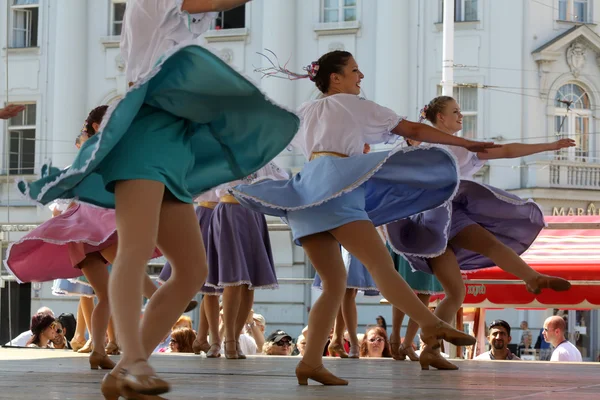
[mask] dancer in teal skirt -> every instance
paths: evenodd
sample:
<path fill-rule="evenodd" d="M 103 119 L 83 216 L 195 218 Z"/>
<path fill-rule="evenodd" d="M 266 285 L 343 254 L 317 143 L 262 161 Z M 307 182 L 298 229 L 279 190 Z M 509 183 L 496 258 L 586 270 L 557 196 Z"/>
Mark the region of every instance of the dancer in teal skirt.
<path fill-rule="evenodd" d="M 413 271 L 408 262 L 402 256 L 395 253 L 388 245 L 388 249 L 398 272 L 412 289 L 424 305 L 428 306 L 430 301 L 431 295 L 443 293 L 443 289 L 441 285 L 434 275 L 429 274 L 419 271 Z M 392 356 L 395 360 L 405 360 L 407 355 L 411 361 L 419 361 L 419 357 L 414 350 L 412 346 L 415 337 L 420 326 L 411 318 L 408 323 L 407 329 L 402 344 L 400 341 L 400 331 L 405 313 L 392 305 L 392 330 L 389 337 Z"/>
<path fill-rule="evenodd" d="M 193 198 L 214 187 L 250 175 L 265 165 L 289 145 L 300 124 L 296 115 L 274 104 L 253 84 L 208 50 L 196 44 L 196 39 L 209 28 L 215 13 L 244 4 L 248 0 L 129 0 L 124 18 L 120 52 L 127 65 L 126 77 L 131 86 L 125 97 L 109 109 L 98 133 L 84 144 L 70 168 L 31 183 L 20 182 L 19 189 L 29 197 L 43 205 L 57 198 L 76 198 L 81 201 L 116 210 L 119 245 L 111 276 L 109 289 L 115 325 L 123 353 L 117 367 L 103 379 L 102 390 L 105 399 L 133 398 L 164 393 L 171 389 L 169 384 L 158 377 L 148 363 L 149 355 L 183 311 L 191 298 L 199 291 L 207 276 L 206 255 L 193 204 Z M 171 263 L 174 272 L 170 279 L 155 292 L 140 322 L 142 282 L 148 260 L 156 245 Z"/>

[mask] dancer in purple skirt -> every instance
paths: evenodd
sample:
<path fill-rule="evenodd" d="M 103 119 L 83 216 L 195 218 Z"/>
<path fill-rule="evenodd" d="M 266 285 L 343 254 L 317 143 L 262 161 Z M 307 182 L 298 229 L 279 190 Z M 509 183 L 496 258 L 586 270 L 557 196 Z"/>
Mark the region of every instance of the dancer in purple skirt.
<path fill-rule="evenodd" d="M 497 188 L 475 182 L 471 178 L 484 164 L 486 160 L 521 157 L 547 151 L 555 151 L 576 145 L 572 139 L 562 139 L 551 143 L 531 144 L 513 143 L 490 149 L 485 153 L 475 153 L 459 147 L 449 146 L 449 150 L 455 155 L 459 166 L 461 179 L 458 191 L 452 202 L 451 209 L 442 207 L 424 212 L 407 220 L 394 222 L 386 226 L 388 242 L 396 253 L 404 253 L 412 268 L 416 270 L 435 274 L 444 289 L 445 297 L 434 312 L 440 319 L 449 322 L 460 308 L 465 295 L 465 286 L 460 272 L 490 267 L 495 265 L 523 280 L 531 293 L 539 293 L 543 288 L 563 292 L 572 286 L 564 279 L 540 274 L 524 262 L 519 255 L 526 251 L 545 225 L 543 214 L 538 205 L 531 201 L 527 201 Z M 426 119 L 436 128 L 453 136 L 462 129 L 462 116 L 459 105 L 452 97 L 440 96 L 432 100 L 422 111 L 422 119 Z M 430 259 L 401 248 L 406 245 L 410 230 L 416 226 L 434 234 L 440 242 L 447 242 L 450 246 L 440 248 L 439 255 L 429 253 Z M 451 363 L 439 366 L 444 369 L 456 369 Z M 411 144 L 418 145 L 419 141 Z"/>
<path fill-rule="evenodd" d="M 278 287 L 266 219 L 264 215 L 239 205 L 238 201 L 228 193 L 228 189 L 242 183 L 252 183 L 266 179 L 280 180 L 288 178 L 288 174 L 272 162 L 245 179 L 218 186 L 216 192 L 220 200 L 213 213 L 208 234 L 207 258 L 209 270 L 206 286 L 223 289 L 223 311 L 225 334 L 225 358 L 230 359 L 246 359 L 240 348 L 238 340 L 254 301 L 254 289 L 273 289 Z"/>

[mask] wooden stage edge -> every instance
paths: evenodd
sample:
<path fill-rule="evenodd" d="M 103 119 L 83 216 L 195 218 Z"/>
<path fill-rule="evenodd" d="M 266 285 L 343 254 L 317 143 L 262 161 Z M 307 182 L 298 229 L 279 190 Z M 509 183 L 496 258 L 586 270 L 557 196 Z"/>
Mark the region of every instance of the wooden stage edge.
<path fill-rule="evenodd" d="M 347 387 L 325 387 L 312 382 L 307 387 L 298 386 L 294 373 L 299 357 L 261 356 L 250 356 L 245 360 L 206 359 L 200 356 L 187 354 L 162 354 L 151 357 L 151 362 L 155 369 L 173 385 L 173 390 L 164 396 L 169 399 L 356 399 L 504 399 L 556 399 L 567 400 L 600 398 L 600 363 L 562 363 L 515 361 L 455 361 L 460 368 L 458 371 L 421 371 L 418 363 L 388 359 L 325 359 L 325 365 L 336 374 L 351 381 Z M 105 371 L 90 371 L 87 356 L 69 351 L 29 349 L 0 348 L 0 399 L 41 399 L 80 400 L 103 399 L 98 388 Z"/>

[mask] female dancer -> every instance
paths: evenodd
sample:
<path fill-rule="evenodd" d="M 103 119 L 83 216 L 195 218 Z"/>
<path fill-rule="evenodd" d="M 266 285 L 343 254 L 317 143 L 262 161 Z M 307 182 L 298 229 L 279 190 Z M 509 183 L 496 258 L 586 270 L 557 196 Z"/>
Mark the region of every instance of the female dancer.
<path fill-rule="evenodd" d="M 254 289 L 272 289 L 278 287 L 266 219 L 264 215 L 240 206 L 236 199 L 228 193 L 228 189 L 243 182 L 250 183 L 268 179 L 280 180 L 289 178 L 288 174 L 277 166 L 273 161 L 245 179 L 223 184 L 215 190 L 220 202 L 214 211 L 210 224 L 207 249 L 209 270 L 206 285 L 223 289 L 223 320 L 225 331 L 225 358 L 230 359 L 245 359 L 246 357 L 240 349 L 239 338 L 254 302 Z"/>
<path fill-rule="evenodd" d="M 106 398 L 116 398 L 121 394 L 134 398 L 144 395 L 156 395 L 170 390 L 168 383 L 158 377 L 148 363 L 148 357 L 185 308 L 189 301 L 200 289 L 207 275 L 205 253 L 192 199 L 213 187 L 247 176 L 259 169 L 288 146 L 299 126 L 298 117 L 272 103 L 253 84 L 237 73 L 217 56 L 195 43 L 196 39 L 207 30 L 216 14 L 205 12 L 225 10 L 246 3 L 248 0 L 188 0 L 178 1 L 129 0 L 121 37 L 121 53 L 127 65 L 126 78 L 131 85 L 125 97 L 110 108 L 98 134 L 86 142 L 69 169 L 60 174 L 54 174 L 32 183 L 19 182 L 20 190 L 36 201 L 46 203 L 58 198 L 75 198 L 104 207 L 115 208 L 120 244 L 110 279 L 110 296 L 117 335 L 124 354 L 118 365 L 103 381 L 102 389 Z M 171 278 L 159 288 L 148 303 L 143 318 L 139 318 L 144 270 L 156 244 L 174 268 Z"/>
<path fill-rule="evenodd" d="M 363 291 L 365 296 L 379 296 L 379 292 L 371 276 L 364 266 L 344 248 L 342 248 L 342 256 L 347 273 L 347 283 L 346 288 L 340 309 L 335 320 L 333 334 L 330 342 L 328 346 L 328 352 L 330 356 L 334 357 L 338 356 L 342 358 L 360 358 L 360 345 L 357 334 L 358 321 L 356 301 L 356 297 L 359 290 Z M 350 345 L 348 354 L 344 346 L 344 333 L 347 327 Z M 313 286 L 322 290 L 322 281 L 317 273 L 314 280 Z M 363 153 L 367 155 L 370 151 L 370 145 L 365 143 Z"/>
<path fill-rule="evenodd" d="M 295 144 L 300 146 L 309 161 L 298 175 L 288 181 L 267 181 L 232 189 L 232 193 L 243 205 L 260 212 L 284 218 L 291 227 L 294 239 L 302 246 L 323 281 L 323 293 L 315 303 L 309 316 L 310 338 L 303 358 L 296 370 L 299 384 L 306 385 L 309 378 L 328 385 L 347 385 L 347 381 L 334 376 L 322 366 L 322 351 L 346 289 L 346 273 L 339 249 L 340 244 L 358 258 L 371 274 L 382 294 L 393 304 L 417 320 L 423 329 L 424 341 L 434 347 L 440 346 L 436 340 L 443 338 L 454 343 L 473 344 L 475 339 L 454 329 L 434 316 L 418 299 L 407 284 L 394 269 L 393 263 L 375 227 L 441 205 L 453 196 L 457 183 L 457 167 L 448 151 L 438 148 L 395 149 L 389 152 L 363 153 L 364 143 L 390 142 L 400 134 L 417 140 L 464 146 L 475 151 L 484 151 L 492 143 L 480 143 L 449 135 L 425 125 L 406 121 L 389 109 L 358 97 L 363 76 L 351 54 L 343 51 L 334 51 L 326 54 L 308 68 L 309 75 L 323 94 L 323 98 L 306 103 L 299 110 L 302 123 Z M 439 357 L 431 351 L 431 359 Z"/>
<path fill-rule="evenodd" d="M 546 151 L 553 151 L 574 146 L 574 140 L 562 139 L 553 143 L 533 144 L 514 143 L 491 149 L 484 153 L 472 152 L 456 147 L 450 148 L 459 163 L 461 179 L 459 190 L 452 203 L 452 208 L 440 208 L 422 213 L 407 220 L 394 222 L 386 226 L 388 242 L 396 253 L 404 253 L 412 268 L 436 275 L 444 289 L 445 297 L 436 309 L 435 314 L 444 321 L 450 322 L 464 301 L 465 286 L 460 272 L 489 267 L 495 265 L 525 281 L 528 290 L 535 294 L 546 288 L 558 291 L 568 290 L 571 284 L 564 279 L 540 274 L 529 266 L 519 257 L 531 244 L 544 226 L 543 212 L 534 202 L 525 201 L 514 195 L 493 187 L 476 183 L 470 178 L 482 167 L 486 160 L 492 159 L 521 157 Z M 441 96 L 432 100 L 422 111 L 422 119 L 426 119 L 449 136 L 453 136 L 462 129 L 462 116 L 459 105 L 452 97 Z M 434 236 L 416 243 L 441 244 L 437 252 L 442 254 L 432 258 L 418 257 L 414 247 L 406 248 L 405 236 L 419 237 L 424 231 Z M 456 368 L 444 363 L 443 368 Z M 431 247 L 429 251 L 437 251 Z"/>
<path fill-rule="evenodd" d="M 203 350 L 206 354 L 207 358 L 220 358 L 219 314 L 219 297 L 223 291 L 210 286 L 203 285 L 200 292 L 203 296 L 199 309 L 199 323 L 198 332 L 193 343 L 193 350 L 195 354 L 199 354 Z M 208 248 L 208 233 L 213 211 L 217 205 L 219 199 L 214 189 L 211 189 L 194 200 L 199 204 L 196 208 L 196 215 L 202 236 L 204 248 Z M 172 270 L 171 264 L 167 261 L 160 274 L 159 278 L 159 282 L 164 283 L 170 278 Z M 210 344 L 206 341 L 210 330 Z"/>

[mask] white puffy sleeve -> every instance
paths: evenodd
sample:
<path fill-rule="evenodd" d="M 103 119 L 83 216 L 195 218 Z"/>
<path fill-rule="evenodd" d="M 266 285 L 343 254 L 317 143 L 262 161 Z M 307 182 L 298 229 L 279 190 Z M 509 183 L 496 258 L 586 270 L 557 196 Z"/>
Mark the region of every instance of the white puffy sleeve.
<path fill-rule="evenodd" d="M 168 14 L 177 19 L 181 22 L 181 19 L 193 34 L 200 35 L 207 31 L 210 27 L 211 21 L 218 16 L 218 12 L 190 14 L 186 11 L 182 10 L 183 2 L 185 0 L 160 0 L 162 1 L 150 0 L 157 3 L 157 6 L 163 8 L 163 14 Z"/>
<path fill-rule="evenodd" d="M 485 160 L 480 160 L 477 155 L 477 153 L 472 152 L 462 147 L 454 146 L 448 146 L 448 148 L 454 155 L 456 157 L 460 173 L 460 177 L 469 179 L 482 168 L 485 164 Z"/>
<path fill-rule="evenodd" d="M 284 180 L 289 179 L 289 174 L 285 170 L 278 166 L 275 162 L 271 161 L 266 165 L 256 172 L 255 176 L 252 180 L 252 183 L 262 180 L 268 179 L 273 180 Z"/>
<path fill-rule="evenodd" d="M 369 144 L 375 144 L 382 143 L 391 144 L 398 140 L 399 136 L 391 132 L 405 117 L 398 116 L 393 110 L 376 103 L 353 95 L 348 95 L 344 100 L 344 105 L 352 115 L 356 124 L 362 128 L 363 136 L 364 141 Z"/>
<path fill-rule="evenodd" d="M 53 212 L 56 210 L 60 211 L 61 213 L 67 210 L 68 209 L 71 202 L 69 199 L 69 201 L 61 200 L 57 200 L 48 205 L 49 209 Z"/>

